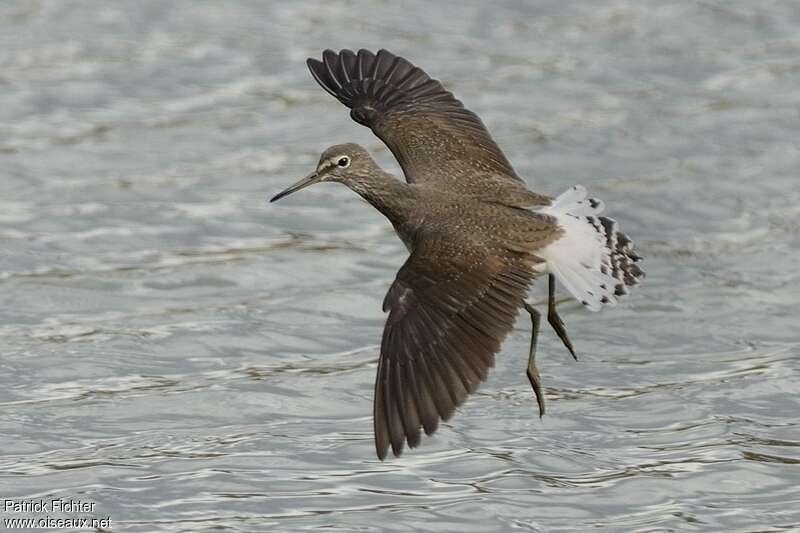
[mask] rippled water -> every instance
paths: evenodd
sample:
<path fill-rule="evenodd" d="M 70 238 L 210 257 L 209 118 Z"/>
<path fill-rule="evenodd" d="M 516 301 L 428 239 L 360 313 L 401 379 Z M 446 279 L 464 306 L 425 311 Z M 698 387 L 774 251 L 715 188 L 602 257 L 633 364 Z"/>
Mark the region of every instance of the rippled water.
<path fill-rule="evenodd" d="M 0 497 L 15 500 L 61 497 L 95 502 L 94 517 L 110 516 L 110 531 L 586 531 L 800 531 L 800 222 L 800 10 L 794 1 L 634 1 L 430 4 L 426 2 L 74 2 L 21 0 L 0 4 Z M 536 190 L 553 194 L 579 182 L 603 199 L 646 257 L 647 282 L 623 305 L 596 315 L 566 303 L 561 311 L 582 360 L 575 364 L 549 329 L 541 337 L 541 365 L 550 411 L 540 422 L 524 371 L 530 325 L 522 318 L 500 354 L 490 379 L 436 435 L 399 459 L 376 461 L 371 438 L 372 387 L 382 322 L 381 299 L 407 253 L 384 219 L 342 186 L 318 185 L 274 206 L 264 200 L 309 170 L 323 147 L 343 140 L 365 143 L 385 166 L 397 168 L 386 149 L 310 79 L 303 60 L 327 47 L 384 47 L 405 55 L 442 79 L 486 122 L 518 170 Z"/>

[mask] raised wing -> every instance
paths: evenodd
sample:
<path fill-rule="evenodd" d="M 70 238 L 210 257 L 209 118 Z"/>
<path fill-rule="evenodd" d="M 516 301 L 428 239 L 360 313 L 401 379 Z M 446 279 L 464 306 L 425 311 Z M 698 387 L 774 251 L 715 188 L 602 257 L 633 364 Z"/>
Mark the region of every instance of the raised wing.
<path fill-rule="evenodd" d="M 465 108 L 439 81 L 432 79 L 423 71 L 406 60 L 382 49 L 377 54 L 361 49 L 357 54 L 349 50 L 338 52 L 325 50 L 321 61 L 309 57 L 307 64 L 313 76 L 321 86 L 351 110 L 350 116 L 357 122 L 370 128 L 390 149 L 400 164 L 409 183 L 431 183 L 448 190 L 480 193 L 488 180 L 494 190 L 506 183 L 516 189 L 524 189 L 524 185 L 477 115 Z"/>
<path fill-rule="evenodd" d="M 406 440 L 411 448 L 419 443 L 422 429 L 429 435 L 436 430 L 440 419 L 447 420 L 453 412 L 486 377 L 503 340 L 511 330 L 534 274 L 528 260 L 510 253 L 508 257 L 469 251 L 450 240 L 431 240 L 418 245 L 398 274 L 384 301 L 384 310 L 390 311 L 383 335 L 374 396 L 374 427 L 377 456 L 384 460 L 390 446 L 395 455 L 400 455 Z"/>

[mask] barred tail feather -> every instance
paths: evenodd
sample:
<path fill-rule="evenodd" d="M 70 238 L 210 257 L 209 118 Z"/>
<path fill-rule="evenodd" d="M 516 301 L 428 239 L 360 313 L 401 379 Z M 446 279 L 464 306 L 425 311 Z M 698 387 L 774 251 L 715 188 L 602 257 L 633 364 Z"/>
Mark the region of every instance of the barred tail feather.
<path fill-rule="evenodd" d="M 562 237 L 544 248 L 539 254 L 545 261 L 548 269 L 575 298 L 592 311 L 599 311 L 603 305 L 615 305 L 618 297 L 628 293 L 628 287 L 637 284 L 645 274 L 637 263 L 642 259 L 634 252 L 632 240 L 626 235 L 618 231 L 617 223 L 611 218 L 600 216 L 605 206 L 602 201 L 588 197 L 586 189 L 579 185 L 570 188 L 556 198 L 549 206 L 542 208 L 539 212 L 555 217 L 563 232 Z"/>

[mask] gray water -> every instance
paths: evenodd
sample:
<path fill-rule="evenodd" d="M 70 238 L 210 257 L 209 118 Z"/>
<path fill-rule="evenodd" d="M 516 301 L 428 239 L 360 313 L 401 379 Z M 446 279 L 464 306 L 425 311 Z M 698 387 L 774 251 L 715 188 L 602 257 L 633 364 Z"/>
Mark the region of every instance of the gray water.
<path fill-rule="evenodd" d="M 107 531 L 719 531 L 800 531 L 800 184 L 800 7 L 795 0 L 519 2 L 493 6 L 483 2 L 136 2 L 19 0 L 0 3 L 0 500 L 60 499 L 93 502 L 92 513 L 2 513 L 2 517 L 109 516 Z M 342 185 L 317 185 L 273 206 L 265 199 L 310 171 L 326 145 L 347 141 L 364 143 L 384 166 L 398 169 L 387 149 L 312 81 L 303 61 L 326 48 L 388 48 L 428 69 L 483 118 L 520 174 L 538 191 L 554 195 L 579 182 L 601 199 L 645 256 L 646 282 L 619 306 L 594 315 L 569 302 L 559 308 L 581 359 L 574 363 L 549 328 L 540 336 L 540 365 L 550 405 L 541 421 L 524 372 L 530 324 L 523 316 L 496 359 L 491 377 L 436 434 L 398 460 L 377 461 L 372 442 L 372 389 L 383 319 L 380 301 L 407 253 L 384 219 Z"/>

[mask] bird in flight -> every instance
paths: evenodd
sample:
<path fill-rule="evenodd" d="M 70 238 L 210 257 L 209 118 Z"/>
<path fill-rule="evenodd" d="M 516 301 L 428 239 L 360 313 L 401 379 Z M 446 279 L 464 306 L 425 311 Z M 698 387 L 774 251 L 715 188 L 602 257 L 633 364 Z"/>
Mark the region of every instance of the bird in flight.
<path fill-rule="evenodd" d="M 344 183 L 387 217 L 410 253 L 384 298 L 383 311 L 389 311 L 381 342 L 374 396 L 374 435 L 377 455 L 382 461 L 390 450 L 399 457 L 406 441 L 411 449 L 420 443 L 422 432 L 430 436 L 484 380 L 504 339 L 511 330 L 521 307 L 531 315 L 532 333 L 527 372 L 541 415 L 545 413 L 545 399 L 535 358 L 541 313 L 525 300 L 532 280 L 547 273 L 549 286 L 548 321 L 574 358 L 575 352 L 554 304 L 556 281 L 591 312 L 612 305 L 644 276 L 631 240 L 617 229 L 616 221 L 601 215 L 605 204 L 588 196 L 585 187 L 574 186 L 555 198 L 529 191 L 476 114 L 465 108 L 442 84 L 405 59 L 382 49 L 376 53 L 363 50 L 323 51 L 322 60 L 309 58 L 306 63 L 318 84 L 348 108 L 352 119 L 374 131 L 398 160 L 406 180 L 402 181 L 380 168 L 364 148 L 355 144 L 339 144 L 324 150 L 313 173 L 271 198 L 272 202 L 319 181 Z"/>

